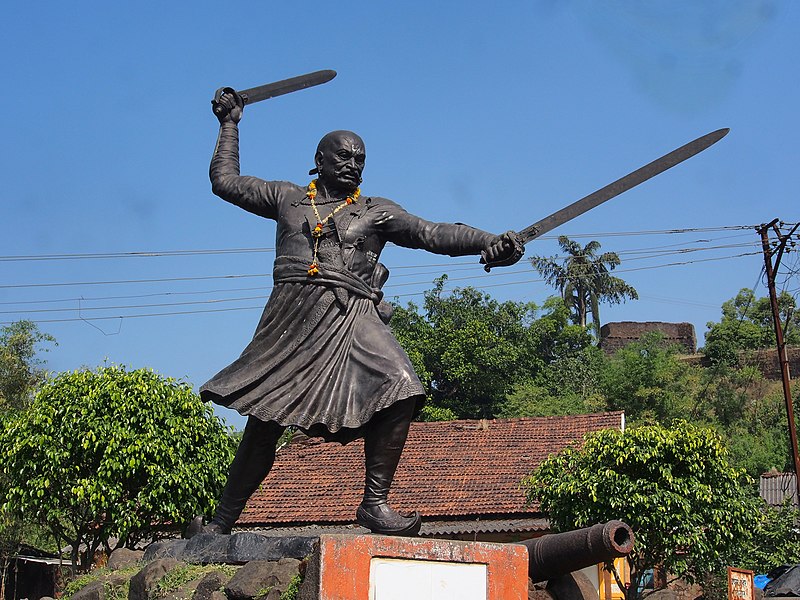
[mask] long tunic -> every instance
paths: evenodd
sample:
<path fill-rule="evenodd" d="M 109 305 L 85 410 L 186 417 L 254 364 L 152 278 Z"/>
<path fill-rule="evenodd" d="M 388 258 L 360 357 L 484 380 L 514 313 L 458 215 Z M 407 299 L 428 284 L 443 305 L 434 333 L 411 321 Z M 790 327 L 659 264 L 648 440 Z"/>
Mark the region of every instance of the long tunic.
<path fill-rule="evenodd" d="M 246 415 L 285 426 L 293 425 L 308 431 L 336 434 L 339 430 L 359 430 L 375 413 L 398 401 L 425 393 L 405 353 L 376 309 L 383 296 L 379 289 L 389 272 L 377 261 L 386 242 L 452 256 L 477 254 L 494 240 L 496 236 L 465 225 L 428 222 L 409 213 L 390 200 L 378 197 L 362 198 L 329 218 L 318 251 L 319 275 L 309 276 L 307 270 L 312 260 L 314 243 L 309 231 L 318 222 L 304 188 L 289 182 L 264 180 L 239 174 L 237 125 L 228 122 L 222 126 L 210 170 L 213 192 L 223 199 L 257 215 L 277 221 L 274 287 L 252 339 L 239 358 L 200 388 L 201 396 Z M 342 202 L 338 200 L 328 203 L 317 201 L 317 208 L 323 218 Z"/>

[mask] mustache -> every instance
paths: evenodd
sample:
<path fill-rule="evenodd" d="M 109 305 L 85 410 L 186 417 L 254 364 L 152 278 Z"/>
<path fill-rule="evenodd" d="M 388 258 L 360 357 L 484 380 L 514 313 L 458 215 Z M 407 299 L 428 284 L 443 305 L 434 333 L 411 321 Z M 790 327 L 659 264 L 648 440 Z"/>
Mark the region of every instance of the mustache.
<path fill-rule="evenodd" d="M 346 176 L 356 180 L 361 184 L 362 180 L 361 173 L 356 170 L 349 167 L 343 167 L 343 168 L 333 171 L 337 177 Z"/>

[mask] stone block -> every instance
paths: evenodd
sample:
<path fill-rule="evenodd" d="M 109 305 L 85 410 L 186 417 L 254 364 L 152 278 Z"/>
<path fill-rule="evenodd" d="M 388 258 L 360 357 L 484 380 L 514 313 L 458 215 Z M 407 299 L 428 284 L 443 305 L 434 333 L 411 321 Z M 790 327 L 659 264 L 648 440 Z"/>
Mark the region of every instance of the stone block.
<path fill-rule="evenodd" d="M 212 563 L 221 564 L 227 563 L 229 536 L 225 535 L 209 534 L 198 534 L 187 541 L 187 542 L 177 556 L 180 560 L 195 564 L 208 564 Z"/>
<path fill-rule="evenodd" d="M 148 600 L 150 593 L 158 582 L 171 570 L 182 564 L 181 562 L 173 558 L 162 558 L 149 563 L 144 568 L 131 578 L 129 590 L 129 600 Z"/>
<path fill-rule="evenodd" d="M 143 551 L 132 550 L 127 548 L 118 548 L 112 552 L 108 559 L 107 568 L 111 570 L 119 570 L 133 565 L 142 560 L 144 553 Z"/>
<path fill-rule="evenodd" d="M 240 532 L 230 536 L 228 547 L 228 562 L 235 564 L 242 564 L 254 560 L 266 560 L 277 561 L 283 558 L 302 559 L 311 553 L 318 538 L 314 537 L 294 536 L 271 537 L 251 532 Z"/>
<path fill-rule="evenodd" d="M 266 560 L 277 561 L 283 558 L 302 559 L 311 553 L 318 537 L 294 536 L 273 537 L 251 532 L 241 532 L 232 535 L 198 534 L 187 540 L 183 539 L 155 542 L 145 550 L 143 561 L 149 561 L 161 558 L 173 558 L 195 564 L 231 564 L 240 565 L 255 560 Z"/>
<path fill-rule="evenodd" d="M 268 561 L 251 561 L 243 566 L 231 579 L 225 586 L 225 593 L 232 600 L 249 600 L 253 598 L 266 596 L 267 592 L 277 587 L 279 580 L 275 573 L 275 563 Z"/>
<path fill-rule="evenodd" d="M 599 600 L 598 593 L 594 586 L 586 575 L 580 572 L 575 572 L 552 579 L 547 582 L 546 589 L 556 600 Z"/>
<path fill-rule="evenodd" d="M 220 571 L 214 571 L 205 575 L 198 584 L 193 595 L 193 600 L 213 600 L 213 596 L 214 592 L 220 592 L 224 585 L 229 579 L 225 574 Z"/>
<path fill-rule="evenodd" d="M 152 543 L 145 550 L 141 561 L 146 563 L 165 558 L 174 558 L 179 559 L 183 552 L 189 540 L 183 539 L 177 539 L 173 540 L 164 540 Z"/>
<path fill-rule="evenodd" d="M 106 595 L 104 583 L 101 581 L 94 581 L 81 589 L 72 596 L 72 599 L 79 600 L 105 600 Z"/>

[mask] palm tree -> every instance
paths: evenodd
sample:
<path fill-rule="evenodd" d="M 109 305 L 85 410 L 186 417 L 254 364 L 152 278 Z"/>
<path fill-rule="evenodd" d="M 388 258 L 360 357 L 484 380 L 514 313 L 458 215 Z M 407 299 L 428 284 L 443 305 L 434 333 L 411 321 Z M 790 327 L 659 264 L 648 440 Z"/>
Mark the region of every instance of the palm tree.
<path fill-rule="evenodd" d="M 566 257 L 560 259 L 558 256 L 548 257 L 534 256 L 530 258 L 531 264 L 544 278 L 547 283 L 558 290 L 566 305 L 572 312 L 572 320 L 583 327 L 587 327 L 587 317 L 591 312 L 593 329 L 598 337 L 600 333 L 599 304 L 602 302 L 610 304 L 622 303 L 627 299 L 638 299 L 638 294 L 634 288 L 621 279 L 610 275 L 611 271 L 621 263 L 619 256 L 613 252 L 605 252 L 598 255 L 601 244 L 596 241 L 591 241 L 584 247 L 565 236 L 559 236 L 558 242 Z"/>

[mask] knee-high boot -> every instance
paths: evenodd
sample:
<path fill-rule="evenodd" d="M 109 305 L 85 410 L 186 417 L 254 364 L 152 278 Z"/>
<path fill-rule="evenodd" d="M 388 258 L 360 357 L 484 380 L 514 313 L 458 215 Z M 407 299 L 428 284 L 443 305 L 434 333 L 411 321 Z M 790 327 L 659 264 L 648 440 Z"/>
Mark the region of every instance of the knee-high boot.
<path fill-rule="evenodd" d="M 273 422 L 265 422 L 250 416 L 248 420 L 239 446 L 230 468 L 228 478 L 213 518 L 210 523 L 203 528 L 203 533 L 229 533 L 244 508 L 247 501 L 269 472 L 274 462 L 277 442 L 285 428 Z"/>
<path fill-rule="evenodd" d="M 375 533 L 391 535 L 417 535 L 421 525 L 421 517 L 416 511 L 407 515 L 402 515 L 393 510 L 388 503 L 389 490 L 405 444 L 414 409 L 416 398 L 411 398 L 396 403 L 388 408 L 378 412 L 368 424 L 365 436 L 365 465 L 366 469 L 365 486 L 363 499 L 357 511 L 357 522 Z"/>

